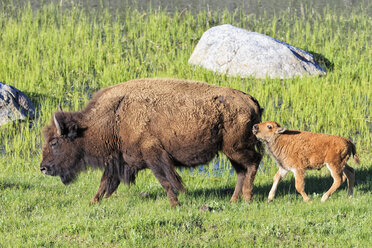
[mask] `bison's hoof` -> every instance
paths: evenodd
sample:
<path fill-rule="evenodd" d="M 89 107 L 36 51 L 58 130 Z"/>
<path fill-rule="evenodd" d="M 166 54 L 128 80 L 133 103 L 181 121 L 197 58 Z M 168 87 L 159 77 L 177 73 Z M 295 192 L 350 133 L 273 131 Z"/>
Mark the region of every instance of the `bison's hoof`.
<path fill-rule="evenodd" d="M 171 208 L 175 208 L 180 206 L 182 205 L 178 202 L 172 202 L 174 203 L 170 203 Z"/>
<path fill-rule="evenodd" d="M 99 199 L 98 199 L 94 197 L 89 203 L 89 205 L 93 205 L 99 202 Z"/>

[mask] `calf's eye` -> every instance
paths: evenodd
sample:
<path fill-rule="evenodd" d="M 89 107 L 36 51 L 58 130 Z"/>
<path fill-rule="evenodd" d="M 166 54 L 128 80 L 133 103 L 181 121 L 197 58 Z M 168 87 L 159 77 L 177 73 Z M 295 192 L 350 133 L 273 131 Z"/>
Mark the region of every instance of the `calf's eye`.
<path fill-rule="evenodd" d="M 272 128 L 272 126 L 271 125 L 267 125 L 267 128 L 271 130 Z"/>

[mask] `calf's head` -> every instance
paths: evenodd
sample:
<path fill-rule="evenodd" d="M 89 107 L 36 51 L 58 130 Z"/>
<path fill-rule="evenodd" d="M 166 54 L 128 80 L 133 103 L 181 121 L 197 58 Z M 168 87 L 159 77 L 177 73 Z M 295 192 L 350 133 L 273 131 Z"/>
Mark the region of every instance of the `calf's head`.
<path fill-rule="evenodd" d="M 265 141 L 268 142 L 273 139 L 279 135 L 283 133 L 287 130 L 285 127 L 281 127 L 278 123 L 272 121 L 268 121 L 266 122 L 265 122 L 257 124 L 254 125 L 252 131 L 255 136 L 261 141 Z"/>
<path fill-rule="evenodd" d="M 61 180 L 64 184 L 68 184 L 74 180 L 79 172 L 84 169 L 83 156 L 83 152 L 81 144 L 81 138 L 83 130 L 73 118 L 73 114 L 69 113 L 58 112 L 54 114 L 52 122 L 44 128 L 44 137 L 45 139 L 42 152 L 42 161 L 40 167 L 41 172 L 47 175 L 56 176 L 60 176 Z"/>

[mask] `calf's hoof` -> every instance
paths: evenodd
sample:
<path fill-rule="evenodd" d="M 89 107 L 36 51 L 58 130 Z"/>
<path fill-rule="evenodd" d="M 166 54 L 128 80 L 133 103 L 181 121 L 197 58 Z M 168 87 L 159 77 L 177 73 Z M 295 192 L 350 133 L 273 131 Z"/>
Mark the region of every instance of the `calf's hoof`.
<path fill-rule="evenodd" d="M 322 199 L 321 197 L 321 202 L 325 202 L 328 198 L 328 196 L 327 195 L 323 195 Z"/>

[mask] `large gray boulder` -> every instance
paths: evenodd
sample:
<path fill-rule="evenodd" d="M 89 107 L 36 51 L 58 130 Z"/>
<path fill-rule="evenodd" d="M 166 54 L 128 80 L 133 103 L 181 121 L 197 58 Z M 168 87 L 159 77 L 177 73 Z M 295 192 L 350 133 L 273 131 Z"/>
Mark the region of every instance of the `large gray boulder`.
<path fill-rule="evenodd" d="M 295 76 L 310 75 L 325 75 L 326 71 L 315 62 L 313 56 L 305 51 L 278 40 L 262 34 L 245 30 L 231 25 L 227 24 L 211 28 L 204 33 L 194 50 L 189 60 L 189 64 L 197 65 L 221 74 L 225 74 L 233 76 L 264 78 L 268 77 L 273 78 L 291 78 Z"/>
<path fill-rule="evenodd" d="M 26 95 L 14 87 L 9 85 L 4 84 L 0 82 L 0 126 L 10 121 L 22 120 L 33 119 L 35 115 L 35 109 L 33 103 L 26 96 Z"/>

